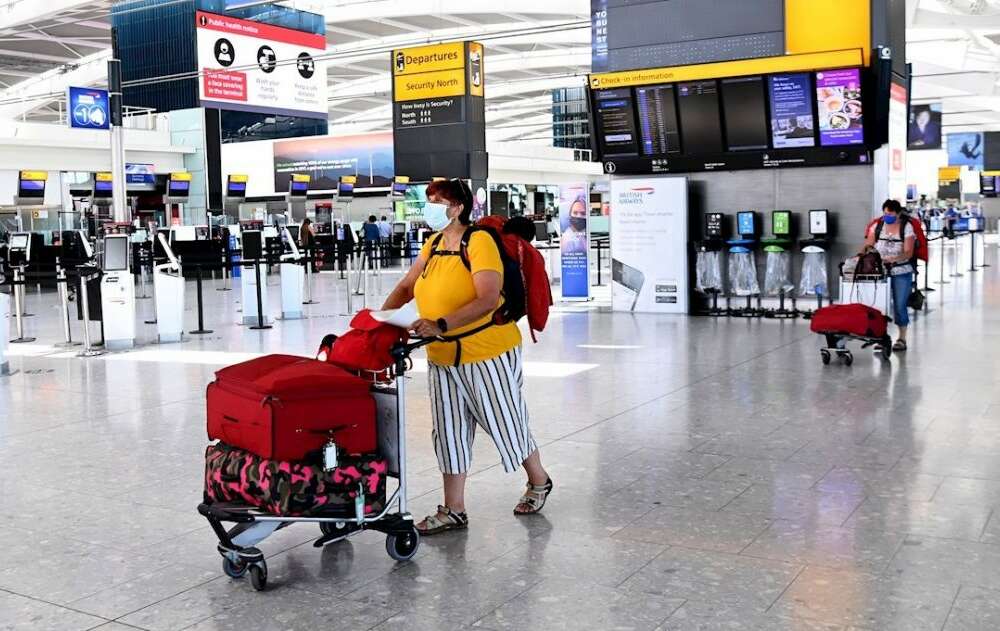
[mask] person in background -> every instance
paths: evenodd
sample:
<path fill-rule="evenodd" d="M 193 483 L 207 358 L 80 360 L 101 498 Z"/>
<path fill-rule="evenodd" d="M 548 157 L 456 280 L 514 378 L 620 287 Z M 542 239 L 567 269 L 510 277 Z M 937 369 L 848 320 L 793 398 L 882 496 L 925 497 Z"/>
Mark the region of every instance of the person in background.
<path fill-rule="evenodd" d="M 533 242 L 536 236 L 536 232 L 534 222 L 525 217 L 514 217 L 505 222 L 503 228 L 503 232 L 519 236 L 529 243 Z"/>
<path fill-rule="evenodd" d="M 387 216 L 383 215 L 377 225 L 380 232 L 380 237 L 382 241 L 387 243 L 390 241 L 392 234 L 392 224 L 388 221 Z"/>
<path fill-rule="evenodd" d="M 493 314 L 502 304 L 503 264 L 497 245 L 485 231 L 471 233 L 466 249 L 468 269 L 459 254 L 462 240 L 471 222 L 473 199 L 470 188 L 459 179 L 435 181 L 428 186 L 424 220 L 437 234 L 428 239 L 411 268 L 383 304 L 382 309 L 397 309 L 415 298 L 420 318 L 411 327 L 419 338 L 445 338 L 427 346 L 432 423 L 432 438 L 443 480 L 444 502 L 416 526 L 423 536 L 468 528 L 465 500 L 465 485 L 472 458 L 472 447 L 477 428 L 490 436 L 498 449 L 504 470 L 510 474 L 523 466 L 527 474 L 527 487 L 514 508 L 515 516 L 529 515 L 541 511 L 553 486 L 528 425 L 528 409 L 523 393 L 523 367 L 521 335 L 516 323 L 495 324 Z M 462 336 L 459 342 L 448 337 Z"/>
<path fill-rule="evenodd" d="M 312 220 L 308 218 L 304 219 L 304 220 L 299 233 L 299 244 L 302 249 L 307 251 L 312 249 L 314 245 L 315 235 L 315 231 Z"/>
<path fill-rule="evenodd" d="M 915 233 L 908 217 L 897 200 L 885 200 L 883 207 L 883 217 L 872 225 L 866 237 L 865 252 L 872 248 L 879 252 L 890 277 L 892 298 L 893 318 L 899 330 L 898 338 L 893 346 L 893 350 L 899 352 L 907 350 L 907 330 L 909 323 L 908 303 L 914 284 Z"/>
<path fill-rule="evenodd" d="M 363 225 L 362 232 L 365 255 L 370 257 L 374 255 L 375 250 L 376 250 L 381 239 L 381 234 L 377 223 L 377 219 L 375 215 L 370 215 L 367 221 Z"/>

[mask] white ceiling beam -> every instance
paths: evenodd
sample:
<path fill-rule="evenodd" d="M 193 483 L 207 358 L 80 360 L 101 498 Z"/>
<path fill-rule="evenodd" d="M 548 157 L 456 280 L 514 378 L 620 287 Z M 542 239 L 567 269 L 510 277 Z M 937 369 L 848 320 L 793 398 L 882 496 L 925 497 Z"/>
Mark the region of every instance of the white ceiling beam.
<path fill-rule="evenodd" d="M 103 50 L 78 60 L 74 69 L 64 72 L 60 69 L 50 70 L 0 91 L 0 102 L 19 98 L 24 100 L 0 107 L 0 120 L 15 119 L 46 105 L 52 101 L 61 98 L 67 87 L 71 85 L 83 86 L 94 85 L 107 79 L 107 61 L 110 57 L 110 50 Z"/>
<path fill-rule="evenodd" d="M 42 41 L 58 43 L 97 49 L 110 48 L 111 43 L 109 38 L 100 38 L 90 39 L 71 37 L 55 36 L 49 35 L 40 31 L 35 32 L 26 32 L 14 33 L 9 36 L 4 35 L 0 40 L 0 42 L 16 42 L 17 40 L 38 41 Z"/>
<path fill-rule="evenodd" d="M 369 0 L 362 2 L 351 2 L 327 7 L 325 13 L 328 22 L 343 22 L 370 19 L 374 16 L 389 18 L 404 18 L 408 16 L 424 17 L 429 15 L 442 17 L 451 14 L 495 14 L 499 8 L 496 0 L 463 0 L 460 4 L 450 0 L 409 0 L 404 3 L 394 0 Z M 535 0 L 504 0 L 502 7 L 505 12 L 521 15 L 528 19 L 534 20 L 533 15 L 548 15 L 587 16 L 589 11 L 581 11 L 581 4 L 579 0 L 546 0 L 542 2 Z"/>
<path fill-rule="evenodd" d="M 38 61 L 46 61 L 61 64 L 73 62 L 79 57 L 62 56 L 58 55 L 44 54 L 16 50 L 0 47 L 0 56 L 6 56 L 33 60 Z"/>

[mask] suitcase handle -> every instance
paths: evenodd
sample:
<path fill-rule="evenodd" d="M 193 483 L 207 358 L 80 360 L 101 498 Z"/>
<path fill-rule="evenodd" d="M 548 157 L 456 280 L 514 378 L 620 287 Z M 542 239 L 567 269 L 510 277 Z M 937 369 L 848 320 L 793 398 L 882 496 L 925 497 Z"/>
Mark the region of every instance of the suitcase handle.
<path fill-rule="evenodd" d="M 340 425 L 327 430 L 320 430 L 310 429 L 308 430 L 300 428 L 296 429 L 296 433 L 307 433 L 326 436 L 328 435 L 332 437 L 335 434 L 346 429 L 358 428 L 357 423 L 352 425 Z"/>

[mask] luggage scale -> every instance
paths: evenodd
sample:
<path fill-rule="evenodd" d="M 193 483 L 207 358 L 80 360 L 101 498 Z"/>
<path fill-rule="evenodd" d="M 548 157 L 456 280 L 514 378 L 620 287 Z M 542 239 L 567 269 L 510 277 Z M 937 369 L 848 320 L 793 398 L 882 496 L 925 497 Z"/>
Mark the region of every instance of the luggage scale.
<path fill-rule="evenodd" d="M 249 573 L 252 586 L 258 591 L 264 590 L 267 582 L 267 565 L 263 553 L 256 546 L 276 531 L 297 523 L 319 524 L 321 535 L 313 544 L 317 549 L 344 540 L 364 530 L 374 530 L 386 534 L 386 551 L 395 561 L 407 561 L 415 557 L 421 538 L 407 506 L 406 442 L 405 433 L 405 382 L 412 352 L 436 340 L 422 339 L 410 344 L 398 344 L 392 351 L 395 362 L 386 383 L 376 383 L 371 387 L 376 404 L 379 454 L 388 461 L 388 476 L 398 478 L 398 486 L 385 503 L 383 510 L 376 515 L 365 516 L 365 493 L 363 484 L 359 484 L 359 494 L 355 501 L 353 514 L 343 510 L 325 515 L 294 517 L 271 514 L 249 505 L 236 503 L 201 503 L 197 511 L 207 519 L 219 541 L 217 549 L 223 560 L 223 572 L 231 578 L 241 578 Z M 237 524 L 228 530 L 223 524 L 228 522 Z"/>

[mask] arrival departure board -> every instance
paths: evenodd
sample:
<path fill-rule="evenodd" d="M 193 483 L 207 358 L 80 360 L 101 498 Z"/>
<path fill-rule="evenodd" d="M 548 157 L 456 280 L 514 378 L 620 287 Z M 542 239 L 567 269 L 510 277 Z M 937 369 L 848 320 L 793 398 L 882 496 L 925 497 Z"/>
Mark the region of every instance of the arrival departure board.
<path fill-rule="evenodd" d="M 638 155 L 638 147 L 634 116 L 634 106 L 631 88 L 599 91 L 595 94 L 595 116 L 599 142 L 602 156 Z"/>
<path fill-rule="evenodd" d="M 724 149 L 722 135 L 718 89 L 716 80 L 708 80 L 677 84 L 680 121 L 682 142 L 687 154 L 723 153 Z"/>
<path fill-rule="evenodd" d="M 767 112 L 763 77 L 758 76 L 727 79 L 721 81 L 723 107 L 727 144 L 729 151 L 765 150 L 769 147 L 768 138 Z"/>
<path fill-rule="evenodd" d="M 636 88 L 636 100 L 641 138 L 641 148 L 643 155 L 664 155 L 681 151 L 675 96 L 676 91 L 673 85 Z"/>

